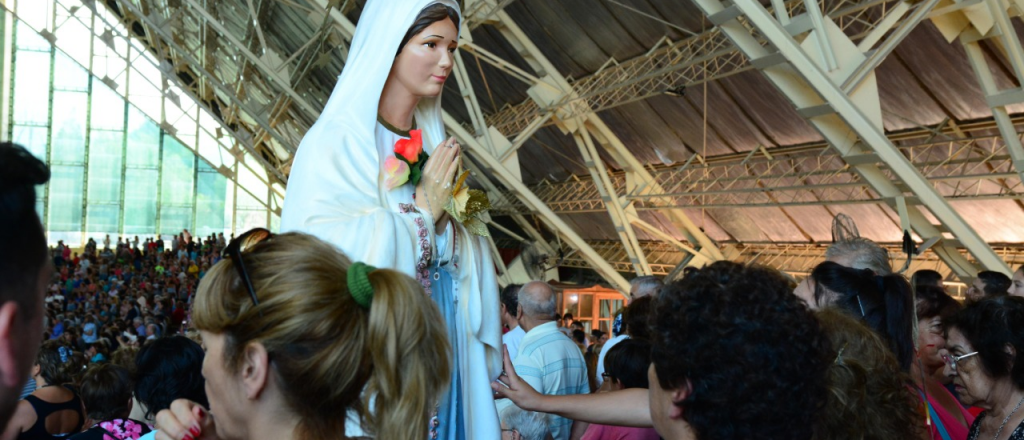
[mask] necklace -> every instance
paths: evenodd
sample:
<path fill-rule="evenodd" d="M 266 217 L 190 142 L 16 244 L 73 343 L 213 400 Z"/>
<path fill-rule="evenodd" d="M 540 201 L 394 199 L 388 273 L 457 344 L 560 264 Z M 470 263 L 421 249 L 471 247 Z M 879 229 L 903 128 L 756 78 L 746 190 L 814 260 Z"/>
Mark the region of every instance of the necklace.
<path fill-rule="evenodd" d="M 998 440 L 1000 434 L 1012 415 L 1019 409 L 1024 402 L 1024 398 L 1022 398 L 1014 408 L 1004 419 L 992 440 Z"/>

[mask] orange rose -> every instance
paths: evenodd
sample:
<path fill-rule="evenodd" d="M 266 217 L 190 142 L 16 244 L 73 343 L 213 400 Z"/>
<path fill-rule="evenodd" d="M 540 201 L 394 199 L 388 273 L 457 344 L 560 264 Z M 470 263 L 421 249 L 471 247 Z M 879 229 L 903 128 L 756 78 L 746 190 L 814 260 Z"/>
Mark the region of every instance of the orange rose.
<path fill-rule="evenodd" d="M 394 150 L 395 153 L 405 159 L 410 165 L 416 163 L 419 159 L 420 154 L 423 150 L 422 143 L 422 134 L 421 130 L 412 130 L 410 133 L 410 139 L 401 139 L 396 142 Z"/>

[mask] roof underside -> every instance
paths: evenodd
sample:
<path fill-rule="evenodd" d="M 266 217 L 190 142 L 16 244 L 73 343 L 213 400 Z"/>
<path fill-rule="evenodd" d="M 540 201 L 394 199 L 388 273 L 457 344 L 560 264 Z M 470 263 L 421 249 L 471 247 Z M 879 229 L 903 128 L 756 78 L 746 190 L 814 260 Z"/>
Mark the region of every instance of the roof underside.
<path fill-rule="evenodd" d="M 640 161 L 659 175 L 682 169 L 694 179 L 684 192 L 706 193 L 706 197 L 682 198 L 679 208 L 714 240 L 741 244 L 831 242 L 831 217 L 843 212 L 855 220 L 862 236 L 881 242 L 898 242 L 902 237 L 899 215 L 867 188 L 854 197 L 826 186 L 859 181 L 852 172 L 811 175 L 786 181 L 785 173 L 843 167 L 828 153 L 821 135 L 798 115 L 792 104 L 758 71 L 746 66 L 687 87 L 681 97 L 656 92 L 637 100 L 622 99 L 597 114 Z M 193 92 L 255 148 L 278 176 L 287 177 L 289 160 L 302 136 L 325 103 L 344 65 L 345 38 L 324 13 L 323 3 L 336 4 L 351 21 L 357 22 L 364 0 L 250 0 L 220 0 L 105 0 L 107 6 L 139 25 L 133 29 L 145 39 L 164 21 L 180 51 L 190 53 L 202 68 L 182 59 L 165 41 L 150 46 L 174 62 L 180 78 L 196 84 Z M 962 45 L 949 43 L 927 20 L 915 29 L 876 70 L 885 130 L 911 155 L 931 155 L 925 163 L 940 163 L 951 158 L 965 160 L 959 167 L 922 165 L 924 173 L 986 242 L 1024 244 L 1024 208 L 1017 197 L 1022 183 L 992 138 L 999 133 Z M 711 28 L 699 9 L 687 0 L 508 0 L 498 2 L 563 76 L 578 85 L 600 73 Z M 551 123 L 529 138 L 518 152 L 524 181 L 536 191 L 575 179 L 590 180 L 590 174 L 572 137 Z M 528 85 L 466 50 L 461 53 L 484 115 L 495 115 L 528 101 Z M 741 198 L 721 202 L 722 178 L 752 177 L 782 175 L 770 185 L 811 186 L 782 201 Z M 618 236 L 606 210 L 561 208 L 551 205 L 585 240 L 617 240 Z M 495 27 L 474 21 L 472 42 L 525 72 L 531 67 Z M 306 105 L 288 96 L 230 40 L 242 43 L 266 65 L 277 67 Z M 1000 88 L 1019 87 L 1005 58 L 995 46 L 983 43 Z M 664 208 L 639 201 L 640 217 L 680 240 L 685 236 L 666 219 Z M 454 80 L 447 83 L 443 107 L 470 128 L 470 114 Z M 1005 173 L 1005 177 L 970 182 L 942 177 L 957 174 Z M 222 25 L 231 38 L 211 26 L 200 8 Z M 225 86 L 219 89 L 200 79 L 209 73 Z M 963 148 L 952 135 L 979 139 Z M 611 170 L 621 169 L 613 157 L 600 153 Z M 127 4 L 137 7 L 149 18 L 140 21 Z M 790 159 L 791 169 L 779 170 L 779 158 Z M 640 241 L 658 238 L 637 228 Z M 1020 104 L 1008 107 L 1012 114 L 1024 111 Z M 695 154 L 708 164 L 699 169 Z M 1024 37 L 1021 23 L 1015 22 L 1017 33 Z M 514 223 L 498 220 L 515 230 Z"/>

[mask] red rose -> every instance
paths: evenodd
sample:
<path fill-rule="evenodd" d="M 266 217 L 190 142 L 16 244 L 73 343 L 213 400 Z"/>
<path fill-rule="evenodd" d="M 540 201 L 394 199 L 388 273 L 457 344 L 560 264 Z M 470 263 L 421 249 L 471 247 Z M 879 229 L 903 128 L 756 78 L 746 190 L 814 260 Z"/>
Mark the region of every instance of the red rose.
<path fill-rule="evenodd" d="M 396 142 L 394 150 L 395 153 L 403 158 L 410 164 L 415 164 L 419 160 L 419 156 L 422 151 L 422 134 L 421 130 L 412 130 L 410 133 L 410 139 L 401 139 Z"/>

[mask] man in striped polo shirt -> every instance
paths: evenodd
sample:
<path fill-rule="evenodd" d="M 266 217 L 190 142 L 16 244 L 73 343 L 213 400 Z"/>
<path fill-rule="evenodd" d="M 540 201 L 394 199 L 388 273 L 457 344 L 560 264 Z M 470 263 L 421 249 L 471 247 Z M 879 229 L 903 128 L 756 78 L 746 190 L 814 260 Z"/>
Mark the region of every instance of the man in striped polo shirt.
<path fill-rule="evenodd" d="M 548 284 L 540 281 L 534 281 L 524 285 L 519 292 L 517 318 L 520 325 L 526 333 L 519 346 L 519 352 L 513 363 L 520 378 L 524 380 L 543 394 L 556 395 L 589 394 L 586 364 L 579 348 L 575 343 L 558 330 L 556 322 L 555 292 Z M 548 429 L 555 440 L 569 440 L 573 420 L 548 414 Z M 512 403 L 504 399 L 498 402 L 499 412 Z"/>

